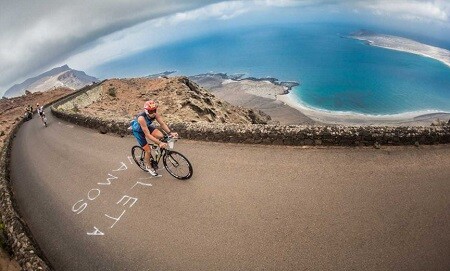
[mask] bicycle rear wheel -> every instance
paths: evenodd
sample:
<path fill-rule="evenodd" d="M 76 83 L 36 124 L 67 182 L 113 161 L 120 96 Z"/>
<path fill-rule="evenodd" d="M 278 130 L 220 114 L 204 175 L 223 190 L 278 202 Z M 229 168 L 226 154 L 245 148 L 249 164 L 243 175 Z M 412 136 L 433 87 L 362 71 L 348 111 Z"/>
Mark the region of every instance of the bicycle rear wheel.
<path fill-rule="evenodd" d="M 193 173 L 193 169 L 191 164 L 187 158 L 183 155 L 182 154 L 175 151 L 167 151 L 163 158 L 163 164 L 167 171 L 174 177 L 181 180 L 185 180 L 191 178 Z"/>
<path fill-rule="evenodd" d="M 145 158 L 145 152 L 143 148 L 139 146 L 133 146 L 131 151 L 132 155 L 133 158 L 136 163 L 142 170 L 146 171 Z"/>

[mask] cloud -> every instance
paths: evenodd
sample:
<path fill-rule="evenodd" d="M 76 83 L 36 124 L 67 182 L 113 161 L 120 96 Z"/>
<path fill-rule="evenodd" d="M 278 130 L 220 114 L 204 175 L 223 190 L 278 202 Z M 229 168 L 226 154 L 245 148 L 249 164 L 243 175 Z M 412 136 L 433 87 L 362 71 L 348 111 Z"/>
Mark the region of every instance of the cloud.
<path fill-rule="evenodd" d="M 63 61 L 71 66 L 80 67 L 84 69 L 88 69 L 112 60 L 130 55 L 143 50 L 157 47 L 172 42 L 185 39 L 215 29 L 217 30 L 217 24 L 213 21 L 224 21 L 232 19 L 249 11 L 249 6 L 240 1 L 230 1 L 213 4 L 189 11 L 175 13 L 175 14 L 156 19 L 150 20 L 105 36 L 99 39 L 87 49 L 76 54 Z"/>
<path fill-rule="evenodd" d="M 286 0 L 267 0 L 263 1 L 256 1 L 258 4 L 258 2 L 265 5 L 269 6 L 282 7 L 286 7 L 295 6 L 301 4 L 302 4 L 305 2 L 314 2 L 312 1 L 304 1 Z"/>
<path fill-rule="evenodd" d="M 207 20 L 213 18 L 224 20 L 228 20 L 238 16 L 245 13 L 249 11 L 249 7 L 241 1 L 228 1 L 214 4 L 194 10 L 186 12 L 178 13 L 174 16 L 170 16 L 166 21 L 173 24 L 177 24 L 182 22 L 198 20 Z"/>
<path fill-rule="evenodd" d="M 194 9 L 204 5 L 210 4 L 218 1 L 210 1 L 198 0 L 194 1 L 172 0 L 165 1 L 129 0 L 106 1 L 100 0 L 83 1 L 61 0 L 46 0 L 38 1 L 17 0 L 13 1 L 2 1 L 0 13 L 0 91 L 5 91 L 8 86 L 18 80 L 51 67 L 54 63 L 62 60 L 88 43 L 106 35 L 148 20 L 183 11 Z"/>
<path fill-rule="evenodd" d="M 398 1 L 378 0 L 380 1 L 369 2 L 361 1 L 356 3 L 357 6 L 372 11 L 373 14 L 385 16 L 396 16 L 407 20 L 432 21 L 449 22 L 450 3 L 445 1 L 406 1 L 404 0 Z"/>
<path fill-rule="evenodd" d="M 348 7 L 350 11 L 359 8 L 368 10 L 377 15 L 390 16 L 398 16 L 405 19 L 425 20 L 430 21 L 435 20 L 448 22 L 450 14 L 450 2 L 446 0 L 394 0 L 373 0 L 371 1 L 359 0 L 280 0 L 254 0 L 257 4 L 278 7 L 307 6 L 331 6 L 329 5 Z"/>

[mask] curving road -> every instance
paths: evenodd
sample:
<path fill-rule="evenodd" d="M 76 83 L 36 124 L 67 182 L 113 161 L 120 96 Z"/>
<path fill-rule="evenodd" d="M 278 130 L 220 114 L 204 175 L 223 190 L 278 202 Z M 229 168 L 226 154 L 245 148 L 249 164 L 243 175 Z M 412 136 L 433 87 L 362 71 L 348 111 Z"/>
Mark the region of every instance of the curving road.
<path fill-rule="evenodd" d="M 450 146 L 394 147 L 377 150 L 370 148 L 313 148 L 260 146 L 187 141 L 179 142 L 177 149 L 189 157 L 194 166 L 194 177 L 188 181 L 177 181 L 164 171 L 162 178 L 151 178 L 129 161 L 129 150 L 136 143 L 132 137 L 122 138 L 75 126 L 55 118 L 48 111 L 50 125 L 45 129 L 36 117 L 22 126 L 14 140 L 11 172 L 12 184 L 19 207 L 41 249 L 56 270 L 450 270 Z"/>

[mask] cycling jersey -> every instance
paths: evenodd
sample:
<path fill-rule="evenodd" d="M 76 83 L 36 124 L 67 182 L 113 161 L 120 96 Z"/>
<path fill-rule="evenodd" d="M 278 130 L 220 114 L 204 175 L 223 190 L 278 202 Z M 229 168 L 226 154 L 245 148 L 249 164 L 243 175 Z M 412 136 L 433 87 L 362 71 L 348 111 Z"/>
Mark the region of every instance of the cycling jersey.
<path fill-rule="evenodd" d="M 38 107 L 37 110 L 37 112 L 40 113 L 38 114 L 42 116 L 44 112 L 43 106 L 40 107 Z"/>
<path fill-rule="evenodd" d="M 155 129 L 154 125 L 152 123 L 154 119 L 149 118 L 147 114 L 143 112 L 136 116 L 137 117 L 131 121 L 131 125 L 133 134 L 136 138 L 140 145 L 140 146 L 144 146 L 148 143 L 147 142 L 145 138 L 145 135 L 137 119 L 141 116 L 143 116 L 147 124 L 149 130 L 151 134 Z"/>

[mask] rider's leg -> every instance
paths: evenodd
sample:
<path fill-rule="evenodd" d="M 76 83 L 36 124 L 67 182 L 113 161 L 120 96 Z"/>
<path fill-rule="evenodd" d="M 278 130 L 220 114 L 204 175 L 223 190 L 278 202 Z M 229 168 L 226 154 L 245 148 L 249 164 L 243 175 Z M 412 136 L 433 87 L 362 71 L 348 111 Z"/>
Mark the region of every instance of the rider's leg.
<path fill-rule="evenodd" d="M 154 129 L 151 129 L 151 135 L 159 140 L 162 138 L 163 138 L 163 134 L 157 129 L 153 127 L 152 128 Z M 153 166 L 151 161 L 150 164 L 153 167 L 151 168 L 157 169 L 158 167 L 156 161 L 157 160 L 153 161 L 154 165 Z M 154 158 L 157 159 L 157 157 Z M 150 154 L 150 149 L 149 152 Z"/>
<path fill-rule="evenodd" d="M 152 164 L 150 162 L 149 164 L 150 156 L 150 148 L 145 138 L 145 134 L 143 132 L 135 131 L 133 129 L 133 134 L 136 139 L 141 147 L 143 148 L 145 152 L 145 156 L 144 159 L 147 166 Z"/>
<path fill-rule="evenodd" d="M 151 133 L 151 135 L 155 137 L 160 140 L 161 139 L 164 137 L 163 133 L 159 130 L 158 129 L 154 129 Z"/>
<path fill-rule="evenodd" d="M 147 143 L 146 145 L 141 148 L 143 148 L 145 152 L 145 156 L 144 158 L 147 168 L 151 168 L 151 163 L 150 159 L 151 155 L 150 152 L 151 150 L 149 145 Z"/>

